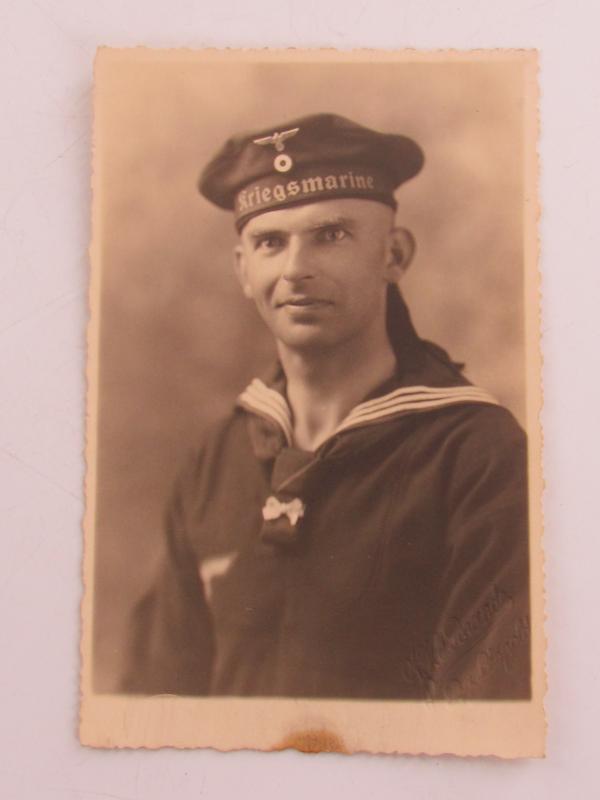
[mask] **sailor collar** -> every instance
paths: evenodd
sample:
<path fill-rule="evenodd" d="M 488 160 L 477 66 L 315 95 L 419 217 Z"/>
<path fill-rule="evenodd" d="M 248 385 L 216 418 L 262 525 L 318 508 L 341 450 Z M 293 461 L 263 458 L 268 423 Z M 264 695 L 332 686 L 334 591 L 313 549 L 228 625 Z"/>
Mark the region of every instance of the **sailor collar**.
<path fill-rule="evenodd" d="M 395 383 L 396 387 L 365 400 L 354 407 L 336 429 L 327 441 L 344 432 L 367 426 L 389 421 L 394 418 L 411 414 L 432 412 L 452 405 L 485 403 L 498 406 L 498 402 L 490 393 L 469 383 L 447 386 L 423 385 L 397 385 L 401 381 L 397 379 L 385 384 L 386 389 Z M 256 377 L 239 396 L 237 402 L 238 406 L 276 425 L 283 434 L 288 447 L 293 447 L 293 415 L 285 395 L 285 383 L 281 380 L 270 386 Z"/>

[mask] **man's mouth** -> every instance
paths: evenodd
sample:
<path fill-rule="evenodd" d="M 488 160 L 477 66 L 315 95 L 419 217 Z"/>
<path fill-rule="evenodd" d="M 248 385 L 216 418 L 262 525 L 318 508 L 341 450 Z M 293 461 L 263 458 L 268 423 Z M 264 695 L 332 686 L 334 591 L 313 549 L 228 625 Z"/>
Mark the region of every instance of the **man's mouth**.
<path fill-rule="evenodd" d="M 331 305 L 331 301 L 322 298 L 306 296 L 293 296 L 285 299 L 276 303 L 277 307 L 285 307 L 285 306 L 298 308 Z"/>

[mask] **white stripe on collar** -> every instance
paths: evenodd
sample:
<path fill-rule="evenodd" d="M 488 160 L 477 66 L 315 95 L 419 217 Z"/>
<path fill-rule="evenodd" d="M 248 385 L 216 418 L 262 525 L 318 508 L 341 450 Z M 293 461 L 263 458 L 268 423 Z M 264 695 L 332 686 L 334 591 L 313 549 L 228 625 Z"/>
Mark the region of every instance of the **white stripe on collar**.
<path fill-rule="evenodd" d="M 401 388 L 376 398 L 359 404 L 349 413 L 332 434 L 378 421 L 403 413 L 419 412 L 437 409 L 450 405 L 465 403 L 480 403 L 498 405 L 498 401 L 489 392 L 474 386 L 441 387 L 415 386 Z M 254 379 L 238 399 L 238 404 L 245 408 L 273 421 L 282 429 L 289 446 L 293 441 L 293 427 L 291 410 L 285 398 L 277 391 L 268 387 L 259 379 Z"/>
<path fill-rule="evenodd" d="M 277 391 L 269 388 L 259 379 L 254 379 L 238 399 L 238 404 L 277 423 L 284 433 L 289 446 L 293 443 L 293 431 L 291 411 L 284 397 Z"/>

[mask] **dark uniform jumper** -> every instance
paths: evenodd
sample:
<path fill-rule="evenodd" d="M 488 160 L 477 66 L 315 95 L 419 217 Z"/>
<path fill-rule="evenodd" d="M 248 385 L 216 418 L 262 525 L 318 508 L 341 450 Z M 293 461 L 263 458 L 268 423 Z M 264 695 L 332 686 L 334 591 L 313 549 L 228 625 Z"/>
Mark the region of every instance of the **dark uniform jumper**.
<path fill-rule="evenodd" d="M 422 698 L 517 699 L 530 697 L 526 438 L 510 414 L 485 393 L 471 386 L 438 348 L 417 338 L 406 320 L 396 376 L 347 417 L 350 422 L 312 453 L 297 450 L 287 440 L 284 396 L 256 381 L 241 397 L 239 407 L 212 435 L 184 472 L 171 505 L 168 528 L 169 557 L 157 584 L 137 609 L 134 656 L 124 689 L 152 693 L 415 699 Z M 293 525 L 287 513 L 266 521 L 260 512 L 269 496 L 283 503 L 301 499 L 305 513 Z M 282 376 L 273 384 L 283 391 Z"/>
<path fill-rule="evenodd" d="M 267 384 L 255 380 L 243 393 L 234 412 L 214 430 L 183 471 L 172 498 L 167 521 L 167 553 L 157 580 L 136 609 L 124 691 L 154 694 L 405 699 L 524 699 L 530 697 L 530 658 L 526 437 L 511 415 L 487 393 L 471 385 L 440 348 L 417 337 L 396 287 L 388 289 L 388 335 L 396 354 L 397 374 L 353 409 L 331 437 L 310 454 L 293 445 L 293 424 L 281 371 Z M 424 156 L 416 143 L 406 137 L 375 132 L 337 116 L 321 114 L 288 123 L 283 129 L 233 137 L 205 169 L 199 188 L 213 203 L 234 211 L 238 230 L 255 215 L 301 203 L 348 197 L 395 205 L 394 189 L 420 171 Z"/>

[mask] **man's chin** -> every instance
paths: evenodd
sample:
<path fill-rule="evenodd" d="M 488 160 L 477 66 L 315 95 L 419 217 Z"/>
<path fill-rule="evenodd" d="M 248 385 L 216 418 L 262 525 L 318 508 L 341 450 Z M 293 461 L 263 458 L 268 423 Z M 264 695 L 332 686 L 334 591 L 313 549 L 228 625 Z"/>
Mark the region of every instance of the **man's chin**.
<path fill-rule="evenodd" d="M 297 324 L 292 326 L 286 326 L 285 330 L 273 331 L 276 339 L 280 344 L 289 349 L 301 352 L 321 352 L 335 346 L 335 338 L 330 331 L 324 331 L 322 327 L 317 325 L 301 324 Z"/>

